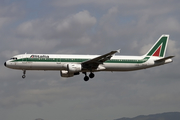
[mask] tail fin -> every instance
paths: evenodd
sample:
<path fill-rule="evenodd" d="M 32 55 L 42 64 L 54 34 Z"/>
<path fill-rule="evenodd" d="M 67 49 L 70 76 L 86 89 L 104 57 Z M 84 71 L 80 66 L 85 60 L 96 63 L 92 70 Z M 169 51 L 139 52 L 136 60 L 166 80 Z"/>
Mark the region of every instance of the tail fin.
<path fill-rule="evenodd" d="M 158 40 L 153 46 L 145 55 L 149 57 L 152 56 L 160 57 L 164 57 L 165 55 L 166 50 L 169 38 L 169 35 L 162 35 Z"/>

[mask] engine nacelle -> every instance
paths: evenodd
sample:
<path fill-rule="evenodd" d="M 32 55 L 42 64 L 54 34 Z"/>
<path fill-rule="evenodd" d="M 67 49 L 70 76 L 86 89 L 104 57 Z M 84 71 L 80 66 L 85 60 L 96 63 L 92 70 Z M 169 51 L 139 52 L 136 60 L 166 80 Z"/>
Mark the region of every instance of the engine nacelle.
<path fill-rule="evenodd" d="M 74 73 L 71 73 L 65 70 L 61 70 L 63 71 L 60 71 L 61 77 L 73 77 L 74 75 Z"/>
<path fill-rule="evenodd" d="M 63 66 L 68 70 L 62 70 L 60 71 L 61 77 L 73 77 L 75 75 L 79 75 L 79 73 L 82 69 L 82 68 L 81 64 L 67 64 Z"/>
<path fill-rule="evenodd" d="M 70 73 L 76 73 L 81 71 L 82 69 L 82 68 L 81 64 L 67 64 L 67 71 Z"/>
<path fill-rule="evenodd" d="M 62 77 L 73 77 L 75 75 L 79 75 L 80 73 L 79 72 L 73 73 L 71 73 L 65 70 L 64 70 L 60 71 L 61 78 Z"/>

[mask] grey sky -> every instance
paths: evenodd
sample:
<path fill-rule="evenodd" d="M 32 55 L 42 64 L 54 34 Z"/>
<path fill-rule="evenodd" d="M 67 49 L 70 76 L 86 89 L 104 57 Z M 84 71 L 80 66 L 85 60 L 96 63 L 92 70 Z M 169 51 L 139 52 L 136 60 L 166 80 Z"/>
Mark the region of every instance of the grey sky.
<path fill-rule="evenodd" d="M 27 0 L 2 0 L 0 3 L 0 53 L 1 57 L 0 62 L 0 119 L 5 120 L 33 120 L 37 118 L 42 118 L 45 120 L 71 120 L 111 120 L 122 117 L 133 117 L 142 114 L 149 114 L 173 111 L 179 111 L 180 107 L 179 103 L 180 99 L 180 80 L 179 68 L 180 48 L 179 34 L 180 32 L 180 0 L 174 0 L 119 0 L 50 0 L 52 1 L 42 0 L 31 1 Z M 4 62 L 14 55 L 26 53 L 61 53 L 65 54 L 69 53 L 80 54 L 103 54 L 113 50 L 121 49 L 121 55 L 141 55 L 147 52 L 147 51 L 162 34 L 170 34 L 170 38 L 166 55 L 175 55 L 174 62 L 163 66 L 132 72 L 101 72 L 97 73 L 95 78 L 87 82 L 83 81 L 84 74 L 70 78 L 61 78 L 58 71 L 27 71 L 27 76 L 25 80 L 21 79 L 22 71 L 8 69 L 3 66 Z"/>

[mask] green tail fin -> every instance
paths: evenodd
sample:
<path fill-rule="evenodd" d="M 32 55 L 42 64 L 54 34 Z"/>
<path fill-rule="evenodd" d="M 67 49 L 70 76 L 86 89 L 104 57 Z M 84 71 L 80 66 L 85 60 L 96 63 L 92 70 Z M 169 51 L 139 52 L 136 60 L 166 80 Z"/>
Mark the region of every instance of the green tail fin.
<path fill-rule="evenodd" d="M 153 46 L 147 53 L 146 56 L 153 56 L 160 57 L 164 57 L 165 55 L 166 50 L 169 37 L 169 35 L 162 35 L 158 40 Z"/>

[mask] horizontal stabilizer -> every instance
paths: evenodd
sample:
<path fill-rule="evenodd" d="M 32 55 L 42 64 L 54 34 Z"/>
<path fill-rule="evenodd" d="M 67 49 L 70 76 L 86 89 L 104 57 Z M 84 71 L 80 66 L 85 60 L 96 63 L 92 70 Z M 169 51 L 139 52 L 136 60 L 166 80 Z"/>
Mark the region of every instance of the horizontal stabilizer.
<path fill-rule="evenodd" d="M 154 61 L 156 62 L 162 62 L 166 60 L 174 57 L 175 56 L 169 56 L 164 58 L 156 60 Z"/>

